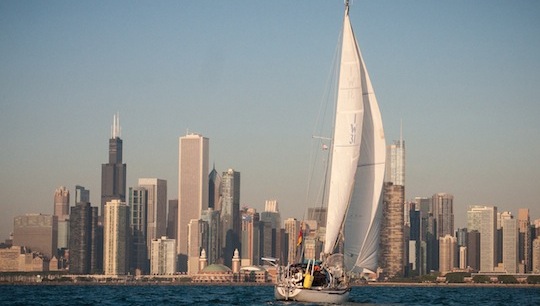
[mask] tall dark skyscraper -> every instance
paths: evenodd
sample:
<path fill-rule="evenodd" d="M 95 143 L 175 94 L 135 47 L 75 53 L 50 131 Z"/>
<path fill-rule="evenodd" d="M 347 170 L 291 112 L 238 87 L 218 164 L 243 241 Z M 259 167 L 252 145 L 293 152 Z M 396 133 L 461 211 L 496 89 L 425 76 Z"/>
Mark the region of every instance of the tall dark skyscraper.
<path fill-rule="evenodd" d="M 216 211 L 220 211 L 221 209 L 221 204 L 220 200 L 221 196 L 220 194 L 221 182 L 221 177 L 215 168 L 215 163 L 213 169 L 210 173 L 209 176 L 209 203 L 208 207 L 211 208 Z"/>
<path fill-rule="evenodd" d="M 113 117 L 113 125 L 111 131 L 111 137 L 109 140 L 109 162 L 106 164 L 102 164 L 102 176 L 101 199 L 101 208 L 100 215 L 103 216 L 105 203 L 113 199 L 118 199 L 125 203 L 126 187 L 126 164 L 122 162 L 123 142 L 119 135 L 121 131 L 119 121 L 119 115 L 115 114 Z"/>
<path fill-rule="evenodd" d="M 77 202 L 75 206 L 71 207 L 70 218 L 69 256 L 70 260 L 69 272 L 72 274 L 89 274 L 97 272 L 97 258 L 98 248 L 97 231 L 98 207 L 92 207 L 89 202 Z M 82 191 L 89 192 L 82 187 L 77 186 Z"/>

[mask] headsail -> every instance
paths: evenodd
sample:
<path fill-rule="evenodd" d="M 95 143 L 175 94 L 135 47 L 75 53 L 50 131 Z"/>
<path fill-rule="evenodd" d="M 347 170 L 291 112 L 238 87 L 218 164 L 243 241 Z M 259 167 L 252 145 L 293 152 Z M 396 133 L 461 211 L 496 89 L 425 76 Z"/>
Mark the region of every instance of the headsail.
<path fill-rule="evenodd" d="M 364 112 L 362 82 L 360 73 L 363 68 L 361 63 L 357 46 L 349 19 L 347 6 L 345 13 L 343 28 L 337 99 L 332 151 L 332 155 L 328 196 L 328 209 L 324 252 L 330 255 L 338 238 L 352 193 L 355 175 L 359 158 Z"/>

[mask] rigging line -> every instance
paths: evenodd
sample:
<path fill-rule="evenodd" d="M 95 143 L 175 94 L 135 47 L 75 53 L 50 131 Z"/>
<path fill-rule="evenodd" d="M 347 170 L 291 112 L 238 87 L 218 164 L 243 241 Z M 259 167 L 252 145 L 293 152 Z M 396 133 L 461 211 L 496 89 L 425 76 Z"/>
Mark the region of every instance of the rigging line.
<path fill-rule="evenodd" d="M 359 164 L 358 163 L 357 168 L 371 166 L 379 165 L 383 165 L 386 163 L 384 162 L 380 162 L 378 163 L 373 163 L 363 164 Z"/>
<path fill-rule="evenodd" d="M 318 114 L 313 127 L 313 131 L 312 135 L 322 135 L 325 128 L 325 123 L 328 111 L 329 101 L 336 101 L 335 97 L 337 93 L 336 87 L 338 72 L 338 67 L 337 63 L 340 52 L 341 44 L 339 43 L 342 39 L 338 39 L 338 42 L 334 51 L 333 59 L 326 82 L 325 90 L 321 98 Z M 313 186 L 313 182 L 315 175 L 315 164 L 319 162 L 319 149 L 323 144 L 321 140 L 323 137 L 317 137 L 319 141 L 312 141 L 310 152 L 310 158 L 307 176 L 307 184 L 305 198 L 306 204 L 310 203 L 309 197 L 311 193 L 311 188 L 316 186 Z M 317 203 L 320 195 L 320 191 L 314 200 Z M 328 153 L 327 158 L 325 164 L 328 164 Z M 322 184 L 321 182 L 319 185 L 319 191 Z M 327 166 L 323 166 L 323 170 L 327 168 Z M 324 201 L 324 197 L 321 201 L 321 205 Z M 341 32 L 340 37 L 343 36 Z"/>

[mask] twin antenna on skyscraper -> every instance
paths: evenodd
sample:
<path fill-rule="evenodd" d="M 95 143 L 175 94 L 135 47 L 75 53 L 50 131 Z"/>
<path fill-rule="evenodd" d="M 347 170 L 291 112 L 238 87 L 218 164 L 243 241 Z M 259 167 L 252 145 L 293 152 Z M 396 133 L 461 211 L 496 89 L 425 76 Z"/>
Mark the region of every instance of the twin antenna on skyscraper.
<path fill-rule="evenodd" d="M 117 113 L 113 115 L 113 124 L 111 128 L 111 138 L 114 139 L 121 136 L 121 129 L 119 121 L 119 112 L 117 112 Z"/>

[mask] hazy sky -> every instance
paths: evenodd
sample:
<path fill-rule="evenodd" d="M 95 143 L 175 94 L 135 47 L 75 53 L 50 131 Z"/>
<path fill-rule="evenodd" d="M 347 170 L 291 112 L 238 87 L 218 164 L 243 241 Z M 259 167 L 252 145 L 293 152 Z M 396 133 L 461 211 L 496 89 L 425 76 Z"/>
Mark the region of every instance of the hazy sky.
<path fill-rule="evenodd" d="M 54 190 L 64 184 L 73 195 L 76 183 L 90 189 L 92 205 L 100 206 L 101 164 L 108 161 L 108 143 L 113 114 L 119 111 L 129 187 L 135 186 L 139 177 L 156 177 L 168 180 L 168 198 L 177 198 L 178 170 L 178 138 L 188 131 L 202 134 L 210 139 L 210 161 L 220 173 L 230 167 L 241 172 L 241 204 L 262 210 L 266 199 L 278 199 L 283 218 L 303 216 L 312 130 L 330 71 L 343 16 L 343 1 L 14 1 L 0 0 L 0 239 L 4 240 L 12 229 L 14 216 L 26 213 L 52 213 Z M 540 1 L 358 1 L 351 7 L 351 19 L 379 101 L 388 144 L 398 137 L 402 118 L 407 151 L 406 199 L 442 192 L 453 193 L 456 227 L 465 225 L 467 206 L 475 204 L 493 205 L 516 214 L 519 207 L 530 208 L 532 219 L 540 218 Z"/>

